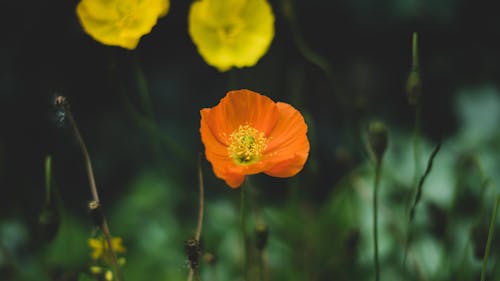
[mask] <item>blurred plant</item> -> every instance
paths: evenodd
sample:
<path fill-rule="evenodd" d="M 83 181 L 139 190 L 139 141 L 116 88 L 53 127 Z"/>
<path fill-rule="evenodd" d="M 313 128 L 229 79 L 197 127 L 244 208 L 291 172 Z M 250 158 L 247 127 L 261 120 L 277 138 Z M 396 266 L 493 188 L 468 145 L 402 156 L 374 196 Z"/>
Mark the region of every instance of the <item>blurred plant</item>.
<path fill-rule="evenodd" d="M 41 211 L 39 215 L 38 221 L 41 231 L 43 237 L 46 241 L 50 241 L 55 238 L 59 229 L 60 225 L 60 216 L 58 207 L 55 201 L 55 187 L 53 183 L 52 168 L 52 157 L 48 155 L 45 159 L 45 198 L 43 206 Z"/>
<path fill-rule="evenodd" d="M 205 149 L 205 155 L 212 165 L 215 175 L 224 180 L 231 188 L 237 188 L 242 184 L 246 176 L 263 172 L 268 175 L 276 177 L 290 177 L 300 172 L 308 157 L 309 151 L 309 142 L 307 136 L 307 126 L 300 112 L 287 103 L 273 101 L 269 98 L 249 90 L 237 90 L 228 92 L 218 105 L 212 108 L 205 108 L 200 111 L 201 117 L 201 136 Z"/>
<path fill-rule="evenodd" d="M 257 62 L 267 51 L 274 36 L 274 17 L 270 4 L 265 0 L 203 0 L 199 1 L 194 1 L 190 9 L 188 21 L 189 29 L 189 33 L 200 54 L 207 63 L 222 72 L 235 67 L 241 68 L 254 66 Z"/>
<path fill-rule="evenodd" d="M 136 48 L 142 35 L 149 34 L 159 18 L 165 16 L 169 10 L 170 0 L 147 0 L 143 1 L 137 0 L 81 0 L 77 6 L 76 12 L 84 31 L 97 41 L 105 45 L 117 46 L 131 50 Z"/>

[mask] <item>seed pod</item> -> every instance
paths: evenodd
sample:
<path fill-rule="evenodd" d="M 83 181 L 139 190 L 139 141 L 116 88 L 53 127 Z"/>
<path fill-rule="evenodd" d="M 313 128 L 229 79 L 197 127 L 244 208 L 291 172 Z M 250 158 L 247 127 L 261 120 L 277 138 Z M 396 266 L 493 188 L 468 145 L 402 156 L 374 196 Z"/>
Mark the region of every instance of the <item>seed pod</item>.
<path fill-rule="evenodd" d="M 199 264 L 200 249 L 199 242 L 195 239 L 190 239 L 186 241 L 185 242 L 185 249 L 186 253 L 189 263 L 190 266 L 193 270 L 197 268 Z"/>

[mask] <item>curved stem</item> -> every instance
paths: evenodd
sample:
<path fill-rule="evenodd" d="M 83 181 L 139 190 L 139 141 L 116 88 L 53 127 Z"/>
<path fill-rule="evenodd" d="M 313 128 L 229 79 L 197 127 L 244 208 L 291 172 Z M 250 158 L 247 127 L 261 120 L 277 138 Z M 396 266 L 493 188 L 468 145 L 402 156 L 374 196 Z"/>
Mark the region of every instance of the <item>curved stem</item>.
<path fill-rule="evenodd" d="M 98 209 L 101 206 L 96 185 L 91 161 L 86 145 L 84 141 L 74 118 L 69 108 L 69 104 L 64 97 L 61 97 L 62 103 L 58 105 L 62 105 L 65 111 L 75 135 L 75 136 L 83 154 L 87 172 L 91 194 L 93 199 L 92 202 Z M 102 214 L 102 220 L 99 225 L 100 228 L 107 242 L 109 251 L 112 258 L 112 262 L 117 280 L 118 281 L 123 281 L 123 276 L 119 267 L 116 254 L 112 242 L 111 234 L 106 220 Z"/>
<path fill-rule="evenodd" d="M 65 108 L 67 116 L 73 129 L 76 139 L 79 144 L 83 154 L 86 167 L 87 174 L 89 182 L 90 189 L 93 199 L 98 205 L 100 202 L 94 176 L 91 160 L 86 146 L 84 141 L 78 128 L 75 120 L 70 110 L 68 105 Z"/>
<path fill-rule="evenodd" d="M 496 220 L 497 215 L 500 204 L 500 195 L 498 195 L 496 201 L 495 206 L 493 209 L 492 217 L 490 223 L 488 235 L 487 242 L 484 255 L 483 260 L 481 275 L 481 281 L 485 281 L 486 279 L 486 272 L 489 255 L 491 247 Z"/>

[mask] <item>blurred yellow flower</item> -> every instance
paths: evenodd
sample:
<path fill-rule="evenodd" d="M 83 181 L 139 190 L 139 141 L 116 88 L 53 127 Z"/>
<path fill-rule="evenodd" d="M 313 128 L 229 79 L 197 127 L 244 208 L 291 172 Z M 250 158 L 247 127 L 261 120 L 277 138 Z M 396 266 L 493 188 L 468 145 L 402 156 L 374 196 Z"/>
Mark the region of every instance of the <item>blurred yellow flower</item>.
<path fill-rule="evenodd" d="M 255 65 L 260 58 L 266 53 L 274 36 L 274 17 L 270 4 L 265 0 L 202 0 L 193 2 L 190 9 L 188 22 L 189 26 L 189 33 L 199 52 L 206 62 L 208 64 L 215 67 L 220 71 L 226 71 L 233 67 L 246 67 Z"/>
<path fill-rule="evenodd" d="M 118 46 L 131 50 L 136 48 L 142 36 L 149 33 L 159 18 L 167 14 L 171 0 L 81 0 L 77 6 L 76 11 L 81 24 L 86 32 L 97 41 L 105 45 Z"/>
<path fill-rule="evenodd" d="M 96 238 L 92 238 L 88 239 L 88 243 L 89 247 L 93 250 L 91 254 L 91 258 L 94 260 L 97 260 L 101 258 L 101 257 L 106 258 L 108 250 L 108 245 L 104 237 L 100 236 Z M 111 242 L 113 246 L 114 251 L 118 254 L 120 253 L 124 253 L 126 250 L 124 246 L 122 244 L 122 238 L 120 237 L 114 237 Z"/>

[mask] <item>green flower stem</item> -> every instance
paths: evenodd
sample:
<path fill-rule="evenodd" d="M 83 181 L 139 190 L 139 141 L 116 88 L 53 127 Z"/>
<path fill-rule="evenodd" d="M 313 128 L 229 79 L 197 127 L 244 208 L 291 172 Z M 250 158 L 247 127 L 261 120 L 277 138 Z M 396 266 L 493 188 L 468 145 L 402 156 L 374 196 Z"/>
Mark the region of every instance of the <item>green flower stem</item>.
<path fill-rule="evenodd" d="M 381 168 L 382 160 L 377 158 L 375 166 L 374 186 L 373 199 L 373 228 L 374 250 L 374 255 L 375 277 L 375 281 L 379 281 L 380 272 L 379 268 L 378 245 L 378 190 Z"/>
<path fill-rule="evenodd" d="M 248 179 L 246 179 L 243 184 L 240 188 L 241 189 L 240 204 L 240 224 L 242 239 L 242 246 L 243 252 L 242 256 L 243 260 L 242 264 L 243 272 L 243 276 L 244 280 L 248 280 L 247 275 L 247 268 L 248 264 L 247 253 L 247 249 L 246 228 L 246 216 L 245 207 L 246 195 L 246 191 L 248 183 Z"/>
<path fill-rule="evenodd" d="M 486 279 L 486 272 L 489 255 L 491 247 L 496 220 L 497 215 L 500 204 L 500 195 L 498 195 L 496 201 L 495 206 L 493 209 L 492 217 L 490 223 L 489 230 L 485 252 L 483 260 L 481 275 L 481 281 L 485 281 Z"/>
<path fill-rule="evenodd" d="M 415 106 L 415 114 L 413 138 L 413 146 L 414 162 L 415 168 L 414 175 L 414 179 L 415 183 L 416 183 L 419 176 L 421 174 L 420 169 L 420 160 L 421 162 L 420 153 L 420 142 L 421 120 L 421 107 L 419 102 Z"/>

